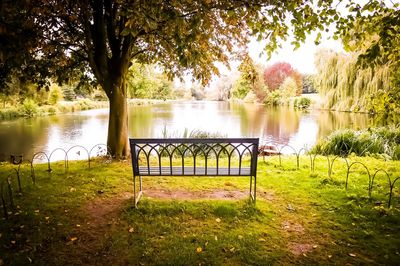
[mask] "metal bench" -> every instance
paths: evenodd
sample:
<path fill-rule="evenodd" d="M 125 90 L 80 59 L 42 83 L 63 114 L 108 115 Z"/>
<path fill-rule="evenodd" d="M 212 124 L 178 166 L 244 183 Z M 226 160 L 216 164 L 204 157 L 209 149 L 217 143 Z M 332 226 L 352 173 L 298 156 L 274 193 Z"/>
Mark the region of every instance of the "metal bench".
<path fill-rule="evenodd" d="M 224 138 L 202 139 L 173 138 L 169 139 L 129 139 L 133 172 L 135 208 L 143 193 L 142 186 L 142 176 L 250 176 L 250 197 L 255 203 L 256 199 L 256 179 L 259 138 Z M 139 178 L 139 189 L 137 194 L 136 182 L 136 178 Z"/>

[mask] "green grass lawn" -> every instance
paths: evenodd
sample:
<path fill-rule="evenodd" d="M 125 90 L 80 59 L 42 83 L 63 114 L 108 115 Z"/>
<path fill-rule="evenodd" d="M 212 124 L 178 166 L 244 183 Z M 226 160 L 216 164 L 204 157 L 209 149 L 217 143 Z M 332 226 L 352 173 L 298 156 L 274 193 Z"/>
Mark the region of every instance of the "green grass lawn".
<path fill-rule="evenodd" d="M 310 159 L 305 156 L 300 158 L 300 168 L 296 169 L 296 157 L 282 157 L 282 167 L 277 157 L 265 159 L 259 158 L 256 206 L 248 201 L 249 177 L 143 177 L 144 195 L 137 210 L 133 208 L 132 168 L 129 162 L 118 162 L 106 163 L 100 160 L 92 162 L 90 170 L 85 162 L 70 162 L 67 174 L 63 162 L 52 163 L 52 173 L 45 172 L 47 165 L 35 165 L 36 185 L 32 184 L 29 165 L 21 165 L 21 178 L 22 192 L 19 192 L 13 165 L 0 164 L 0 180 L 4 181 L 9 175 L 12 179 L 14 210 L 10 209 L 6 183 L 3 182 L 3 195 L 8 204 L 9 218 L 0 220 L 0 265 L 49 265 L 83 265 L 251 265 L 286 264 L 319 265 L 398 265 L 400 261 L 400 180 L 394 188 L 391 209 L 387 208 L 389 187 L 386 176 L 381 173 L 376 176 L 371 198 L 368 197 L 368 174 L 360 164 L 352 167 L 347 192 L 345 186 L 347 167 L 342 158 L 335 161 L 332 176 L 328 177 L 328 165 L 325 157 L 317 157 L 314 171 L 310 172 Z M 358 161 L 364 163 L 373 174 L 376 169 L 385 169 L 390 175 L 392 180 L 400 175 L 400 161 L 384 161 L 372 158 L 352 157 L 349 162 Z"/>

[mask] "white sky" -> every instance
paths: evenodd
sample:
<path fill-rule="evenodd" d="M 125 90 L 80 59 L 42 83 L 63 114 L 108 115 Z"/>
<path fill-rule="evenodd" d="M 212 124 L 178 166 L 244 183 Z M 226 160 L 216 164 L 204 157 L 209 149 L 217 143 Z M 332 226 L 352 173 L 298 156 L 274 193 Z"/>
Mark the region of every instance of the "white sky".
<path fill-rule="evenodd" d="M 314 55 L 317 50 L 323 48 L 328 48 L 332 49 L 336 51 L 343 51 L 341 42 L 330 39 L 326 36 L 321 39 L 321 43 L 315 46 L 314 41 L 316 34 L 316 32 L 308 37 L 305 43 L 301 43 L 300 48 L 294 51 L 294 46 L 290 44 L 290 40 L 282 43 L 282 48 L 274 52 L 270 61 L 265 53 L 260 56 L 261 51 L 262 52 L 266 42 L 258 42 L 254 40 L 248 46 L 250 55 L 254 61 L 265 66 L 271 65 L 277 62 L 286 62 L 290 64 L 301 73 L 314 73 L 316 72 L 314 64 Z"/>

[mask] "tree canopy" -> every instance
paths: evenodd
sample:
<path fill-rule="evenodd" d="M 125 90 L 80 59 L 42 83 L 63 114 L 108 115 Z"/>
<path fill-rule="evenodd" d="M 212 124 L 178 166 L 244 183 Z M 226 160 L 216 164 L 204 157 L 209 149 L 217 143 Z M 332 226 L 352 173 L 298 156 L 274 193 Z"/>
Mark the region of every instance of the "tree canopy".
<path fill-rule="evenodd" d="M 363 5 L 351 0 L 347 6 L 349 13 L 346 17 L 340 18 L 337 22 L 337 27 L 336 36 L 341 38 L 347 50 L 360 53 L 359 62 L 367 66 L 371 66 L 371 63 L 376 65 L 391 64 L 400 65 L 400 3 L 395 3 L 388 1 L 374 0 L 376 1 L 369 1 Z"/>

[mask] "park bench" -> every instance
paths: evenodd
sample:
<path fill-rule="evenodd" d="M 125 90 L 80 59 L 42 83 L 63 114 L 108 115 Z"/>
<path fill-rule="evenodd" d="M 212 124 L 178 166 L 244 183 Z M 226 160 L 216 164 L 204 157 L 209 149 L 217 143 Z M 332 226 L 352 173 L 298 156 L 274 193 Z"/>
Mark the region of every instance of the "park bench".
<path fill-rule="evenodd" d="M 256 200 L 256 178 L 259 138 L 212 138 L 208 139 L 186 138 L 172 138 L 170 139 L 129 139 L 131 154 L 133 172 L 134 190 L 134 200 L 136 208 L 143 192 L 142 181 L 142 176 L 246 176 L 250 177 L 250 198 L 254 203 Z M 136 188 L 137 178 L 139 179 L 139 183 L 138 194 Z"/>

